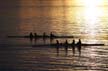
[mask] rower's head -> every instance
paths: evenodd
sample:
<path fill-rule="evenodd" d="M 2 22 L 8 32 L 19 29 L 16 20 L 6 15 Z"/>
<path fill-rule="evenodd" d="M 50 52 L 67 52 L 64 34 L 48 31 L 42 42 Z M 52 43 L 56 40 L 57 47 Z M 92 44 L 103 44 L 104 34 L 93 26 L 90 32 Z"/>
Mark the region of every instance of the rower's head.
<path fill-rule="evenodd" d="M 73 41 L 74 42 L 75 42 L 74 38 Z"/>
<path fill-rule="evenodd" d="M 66 43 L 68 43 L 67 39 L 65 42 Z"/>

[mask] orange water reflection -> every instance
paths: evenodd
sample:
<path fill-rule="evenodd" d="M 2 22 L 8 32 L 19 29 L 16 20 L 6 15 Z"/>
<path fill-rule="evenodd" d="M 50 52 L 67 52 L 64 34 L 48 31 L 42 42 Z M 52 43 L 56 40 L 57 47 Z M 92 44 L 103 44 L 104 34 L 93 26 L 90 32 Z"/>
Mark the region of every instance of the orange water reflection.
<path fill-rule="evenodd" d="M 92 7 L 88 8 L 85 8 L 84 18 L 85 20 L 85 32 L 88 32 L 88 35 L 91 35 L 92 37 L 96 37 L 95 36 L 99 31 L 100 27 L 101 28 L 100 24 L 101 26 L 101 23 L 99 23 L 99 17 L 102 16 L 103 12 L 103 10 L 101 8 L 97 7 Z"/>
<path fill-rule="evenodd" d="M 108 16 L 107 11 L 108 13 L 107 8 L 108 7 L 83 7 L 77 8 L 77 7 L 75 8 L 79 10 L 72 9 L 72 12 L 70 7 L 68 10 L 69 14 L 68 12 L 68 18 L 67 16 L 68 22 L 69 20 L 72 24 L 73 21 L 76 22 L 76 26 L 81 28 L 79 28 L 79 31 L 77 29 L 76 32 L 79 32 L 81 33 L 79 34 L 85 34 L 93 37 L 94 38 L 96 37 L 94 36 L 105 35 L 106 35 L 107 31 L 108 30 L 104 27 L 107 27 L 107 20 L 106 20 Z"/>
<path fill-rule="evenodd" d="M 108 28 L 107 24 L 108 22 L 108 8 L 105 6 L 108 2 L 104 2 L 101 0 L 103 4 L 99 4 L 97 3 L 101 3 L 100 1 L 95 4 L 91 5 L 94 0 L 90 0 L 90 4 L 88 5 L 89 1 L 85 2 L 85 0 L 61 0 L 45 1 L 41 1 L 37 0 L 36 2 L 33 0 L 30 1 L 29 3 L 29 0 L 27 1 L 23 1 L 22 4 L 20 12 L 21 19 L 21 23 L 19 28 L 23 34 L 25 31 L 28 32 L 32 31 L 35 32 L 42 34 L 41 32 L 55 32 L 56 34 L 69 35 L 77 35 L 82 37 L 83 38 L 92 39 L 98 39 L 94 37 L 102 38 L 106 36 L 107 36 L 108 31 L 107 27 Z M 97 5 L 102 5 L 101 7 L 97 7 Z M 95 0 L 96 3 L 97 0 Z M 35 3 L 37 4 L 34 4 Z"/>

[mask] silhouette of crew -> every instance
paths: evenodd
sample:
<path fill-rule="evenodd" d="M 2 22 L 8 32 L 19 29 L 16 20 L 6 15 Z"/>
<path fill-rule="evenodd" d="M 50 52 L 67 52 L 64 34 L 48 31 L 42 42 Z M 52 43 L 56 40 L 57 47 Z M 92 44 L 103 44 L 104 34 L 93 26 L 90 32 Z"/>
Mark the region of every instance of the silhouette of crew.
<path fill-rule="evenodd" d="M 44 45 L 46 42 L 46 36 L 47 36 L 45 32 L 43 33 L 43 37 Z"/>
<path fill-rule="evenodd" d="M 60 45 L 58 40 L 56 40 L 56 45 L 57 53 L 57 57 L 59 54 L 59 49 Z"/>
<path fill-rule="evenodd" d="M 37 33 L 34 33 L 34 37 L 37 38 Z"/>
<path fill-rule="evenodd" d="M 66 39 L 64 46 L 65 46 L 65 51 L 67 57 L 68 49 L 68 41 Z"/>
<path fill-rule="evenodd" d="M 51 31 L 50 36 L 52 38 L 56 37 L 55 36 Z"/>
<path fill-rule="evenodd" d="M 54 35 L 51 31 L 50 36 L 50 43 L 52 43 L 54 38 Z"/>
<path fill-rule="evenodd" d="M 30 38 L 31 43 L 33 39 L 33 34 L 34 33 L 30 32 L 29 36 Z"/>
<path fill-rule="evenodd" d="M 35 43 L 37 42 L 37 33 L 34 33 Z"/>
<path fill-rule="evenodd" d="M 81 43 L 82 45 L 81 40 L 80 38 L 77 44 L 78 52 L 79 50 L 79 56 L 81 53 Z"/>
<path fill-rule="evenodd" d="M 73 54 L 74 56 L 75 52 L 75 40 L 73 38 L 73 41 L 71 45 L 72 46 Z"/>
<path fill-rule="evenodd" d="M 43 34 L 43 38 L 45 38 L 47 36 L 45 32 Z"/>
<path fill-rule="evenodd" d="M 56 42 L 57 46 L 59 46 L 59 41 L 57 39 Z"/>
<path fill-rule="evenodd" d="M 31 39 L 32 37 L 33 39 L 33 33 L 31 31 L 29 35 Z"/>

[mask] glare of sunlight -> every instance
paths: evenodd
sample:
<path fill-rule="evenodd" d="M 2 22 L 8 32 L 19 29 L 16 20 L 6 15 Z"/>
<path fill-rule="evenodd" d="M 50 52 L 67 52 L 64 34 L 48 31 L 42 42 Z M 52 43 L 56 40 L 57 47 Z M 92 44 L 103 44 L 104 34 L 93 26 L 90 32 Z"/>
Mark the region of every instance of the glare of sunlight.
<path fill-rule="evenodd" d="M 85 7 L 95 7 L 101 5 L 102 5 L 102 0 L 83 0 L 83 3 Z"/>
<path fill-rule="evenodd" d="M 102 14 L 102 11 L 100 11 L 101 8 L 96 7 L 90 8 L 92 7 L 88 8 L 85 8 L 85 14 L 84 19 L 85 17 L 85 24 L 86 22 L 85 26 L 86 30 L 89 34 L 93 36 L 97 34 L 99 27 L 100 29 L 99 25 L 100 27 L 99 20 L 99 16 L 103 15 Z"/>
<path fill-rule="evenodd" d="M 91 8 L 93 9 L 88 8 L 90 9 L 86 9 L 85 15 L 85 19 L 86 25 L 85 23 L 86 29 L 87 30 L 89 31 L 89 34 L 94 35 L 95 35 L 95 30 L 94 29 L 96 28 L 96 24 L 97 20 L 95 19 L 97 19 L 97 15 L 95 9 Z"/>

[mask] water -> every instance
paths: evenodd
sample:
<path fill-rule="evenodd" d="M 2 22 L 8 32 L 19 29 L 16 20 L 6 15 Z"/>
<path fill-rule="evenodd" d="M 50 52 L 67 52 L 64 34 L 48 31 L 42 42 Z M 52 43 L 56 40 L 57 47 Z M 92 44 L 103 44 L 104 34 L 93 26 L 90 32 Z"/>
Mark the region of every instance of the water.
<path fill-rule="evenodd" d="M 12 6 L 6 7 L 8 6 L 2 5 L 5 8 L 1 8 L 0 12 L 2 13 L 0 19 L 1 17 L 0 32 L 0 71 L 48 71 L 52 70 L 53 71 L 107 71 L 108 69 L 108 42 L 108 19 L 108 7 L 91 7 L 87 8 L 83 7 L 79 7 L 65 6 L 67 7 L 58 6 L 54 7 L 53 5 L 52 7 L 46 6 L 39 6 L 37 7 L 33 6 L 29 6 L 25 4 L 21 6 L 17 6 L 9 2 Z M 83 43 L 103 43 L 107 46 L 90 46 L 82 47 L 81 52 L 81 56 L 79 56 L 77 49 L 75 55 L 73 55 L 72 50 L 71 48 L 68 49 L 68 53 L 65 52 L 64 48 L 60 48 L 58 53 L 57 54 L 57 49 L 50 46 L 51 47 L 32 47 L 32 44 L 45 44 L 50 43 L 50 40 L 46 40 L 46 42 L 43 41 L 43 39 L 40 39 L 31 43 L 29 39 L 18 38 L 14 39 L 8 38 L 5 36 L 10 35 L 23 35 L 27 34 L 32 31 L 32 32 L 36 32 L 39 34 L 43 34 L 43 32 L 47 32 L 47 34 L 51 34 L 49 33 L 52 32 L 57 35 L 72 35 L 77 36 L 81 39 Z M 66 39 L 58 39 L 59 41 L 63 43 Z M 72 41 L 72 39 L 67 39 L 70 44 Z M 55 38 L 52 43 L 56 43 L 56 39 Z M 76 42 L 78 41 L 78 38 L 75 38 Z M 15 3 L 19 4 L 18 2 Z"/>

